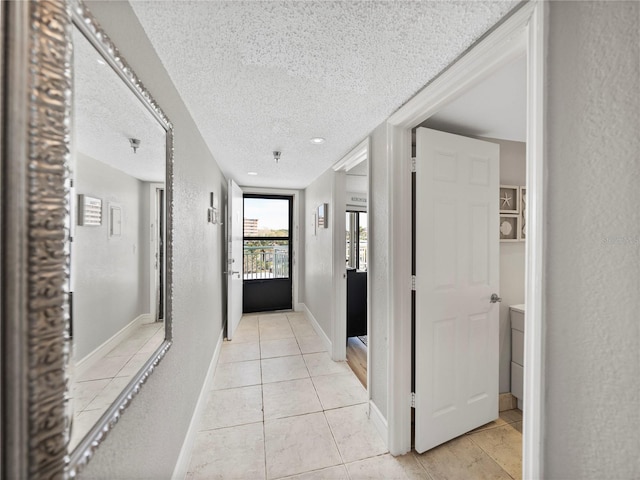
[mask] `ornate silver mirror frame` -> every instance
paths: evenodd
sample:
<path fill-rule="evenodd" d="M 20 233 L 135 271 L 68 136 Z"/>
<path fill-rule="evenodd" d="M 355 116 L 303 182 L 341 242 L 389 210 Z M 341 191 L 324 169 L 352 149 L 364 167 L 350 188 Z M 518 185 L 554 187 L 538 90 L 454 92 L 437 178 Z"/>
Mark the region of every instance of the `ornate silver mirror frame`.
<path fill-rule="evenodd" d="M 68 251 L 69 211 L 67 196 L 69 188 L 68 169 L 70 133 L 71 63 L 71 15 L 69 6 L 63 2 L 30 1 L 26 2 L 2 2 L 3 34 L 6 42 L 3 49 L 2 176 L 2 434 L 2 478 L 63 478 L 68 459 L 67 448 L 70 415 L 67 406 L 67 362 L 69 347 L 67 330 L 69 318 L 68 293 L 69 258 Z"/>
<path fill-rule="evenodd" d="M 0 396 L 2 412 L 0 473 L 3 478 L 55 478 L 74 477 L 89 460 L 171 345 L 173 166 L 173 126 L 81 1 L 30 0 L 22 2 L 1 2 L 2 42 L 1 130 L 2 150 L 0 177 L 2 192 L 0 216 L 2 223 L 0 247 L 2 251 L 0 357 L 2 376 Z M 74 22 L 166 130 L 166 211 L 166 301 L 165 340 L 74 451 L 68 451 L 72 413 L 69 409 L 69 382 L 67 368 L 69 353 L 69 178 L 72 59 L 71 32 Z"/>

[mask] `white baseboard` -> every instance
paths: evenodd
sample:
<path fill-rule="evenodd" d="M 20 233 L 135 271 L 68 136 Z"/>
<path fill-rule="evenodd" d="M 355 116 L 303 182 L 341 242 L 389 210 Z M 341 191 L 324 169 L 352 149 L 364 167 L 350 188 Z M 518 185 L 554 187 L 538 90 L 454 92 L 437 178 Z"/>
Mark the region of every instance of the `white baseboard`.
<path fill-rule="evenodd" d="M 150 314 L 146 313 L 139 316 L 125 326 L 102 344 L 76 363 L 74 369 L 74 375 L 76 378 L 80 378 L 88 371 L 92 368 L 120 343 L 126 339 L 137 326 L 147 323 L 150 319 Z"/>
<path fill-rule="evenodd" d="M 294 311 L 298 312 L 303 311 L 304 313 L 305 309 L 305 304 L 303 303 L 296 303 L 294 306 Z"/>
<path fill-rule="evenodd" d="M 224 335 L 224 327 L 220 333 L 214 352 L 213 356 L 200 392 L 181 450 L 172 475 L 172 480 L 183 480 L 187 474 L 197 433 L 203 416 L 207 401 L 207 397 L 210 390 L 216 366 L 219 358 Z"/>
<path fill-rule="evenodd" d="M 306 316 L 312 325 L 317 334 L 319 335 L 324 344 L 325 348 L 327 352 L 332 352 L 332 342 L 321 327 L 311 312 L 305 304 L 301 303 L 300 305 Z"/>
<path fill-rule="evenodd" d="M 373 424 L 376 429 L 383 440 L 387 448 L 389 447 L 388 436 L 388 425 L 387 421 L 371 399 L 369 402 L 369 417 Z"/>

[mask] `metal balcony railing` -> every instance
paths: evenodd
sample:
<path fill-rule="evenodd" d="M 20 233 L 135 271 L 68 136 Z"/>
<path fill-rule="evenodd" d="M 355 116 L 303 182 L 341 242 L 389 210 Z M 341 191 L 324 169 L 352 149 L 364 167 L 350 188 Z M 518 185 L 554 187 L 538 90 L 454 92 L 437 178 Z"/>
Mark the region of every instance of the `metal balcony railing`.
<path fill-rule="evenodd" d="M 244 246 L 243 264 L 244 280 L 284 278 L 289 278 L 289 250 L 288 246 Z"/>

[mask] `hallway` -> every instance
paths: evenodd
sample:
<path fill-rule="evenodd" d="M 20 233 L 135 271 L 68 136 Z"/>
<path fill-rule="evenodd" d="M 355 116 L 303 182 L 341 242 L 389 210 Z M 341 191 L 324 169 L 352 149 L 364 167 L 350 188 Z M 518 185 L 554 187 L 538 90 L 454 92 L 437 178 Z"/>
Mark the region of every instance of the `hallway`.
<path fill-rule="evenodd" d="M 520 463 L 511 461 L 521 451 L 521 416 L 518 411 L 503 412 L 500 419 L 483 427 L 476 432 L 456 439 L 423 455 L 410 454 L 395 458 L 389 455 L 384 443 L 367 417 L 367 393 L 345 362 L 332 362 L 321 340 L 302 312 L 244 316 L 232 342 L 224 342 L 203 418 L 196 440 L 187 479 L 277 479 L 287 477 L 301 479 L 423 479 L 519 478 Z M 499 451 L 495 461 L 491 454 L 491 448 Z M 511 447 L 503 450 L 505 439 Z"/>

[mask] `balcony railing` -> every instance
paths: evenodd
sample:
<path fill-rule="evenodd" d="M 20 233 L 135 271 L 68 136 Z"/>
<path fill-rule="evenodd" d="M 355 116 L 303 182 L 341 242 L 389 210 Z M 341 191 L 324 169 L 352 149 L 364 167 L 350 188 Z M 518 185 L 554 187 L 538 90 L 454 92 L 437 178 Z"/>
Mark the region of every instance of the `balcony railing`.
<path fill-rule="evenodd" d="M 368 262 L 368 251 L 367 240 L 360 240 L 358 246 L 358 269 L 362 271 L 366 271 Z M 350 242 L 351 241 L 347 240 L 346 245 L 346 252 L 347 266 L 351 266 L 355 268 L 356 262 L 349 262 L 350 250 Z"/>
<path fill-rule="evenodd" d="M 289 278 L 289 250 L 288 246 L 244 246 L 243 264 L 244 280 L 264 279 L 285 278 Z"/>

